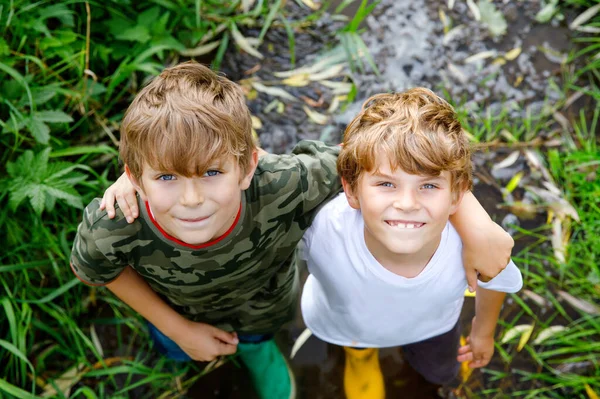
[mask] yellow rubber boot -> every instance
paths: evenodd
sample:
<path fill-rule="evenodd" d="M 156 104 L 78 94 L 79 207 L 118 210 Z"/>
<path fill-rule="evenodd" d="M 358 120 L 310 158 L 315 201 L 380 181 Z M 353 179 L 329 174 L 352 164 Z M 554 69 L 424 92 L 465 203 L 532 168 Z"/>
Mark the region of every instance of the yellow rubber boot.
<path fill-rule="evenodd" d="M 345 354 L 344 387 L 347 399 L 385 399 L 385 389 L 383 376 L 380 367 L 377 348 L 356 349 L 344 346 Z"/>

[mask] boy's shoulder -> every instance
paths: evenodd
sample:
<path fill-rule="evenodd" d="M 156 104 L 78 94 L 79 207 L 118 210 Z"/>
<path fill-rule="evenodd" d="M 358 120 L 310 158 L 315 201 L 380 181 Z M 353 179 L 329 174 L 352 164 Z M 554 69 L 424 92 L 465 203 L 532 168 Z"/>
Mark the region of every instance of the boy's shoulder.
<path fill-rule="evenodd" d="M 301 164 L 306 163 L 308 159 L 314 159 L 323 162 L 335 163 L 340 150 L 339 146 L 328 145 L 320 141 L 310 140 L 302 140 L 295 146 L 289 154 L 272 154 L 270 153 L 259 158 L 259 166 L 256 173 L 267 172 L 278 172 L 297 168 Z"/>
<path fill-rule="evenodd" d="M 92 235 L 95 239 L 100 239 L 112 237 L 116 239 L 125 235 L 130 236 L 136 234 L 141 228 L 139 218 L 143 218 L 142 214 L 134 223 L 129 224 L 117 204 L 115 204 L 115 217 L 110 219 L 105 209 L 100 209 L 101 198 L 95 198 L 85 208 L 83 214 L 83 219 L 78 230 L 78 234 Z"/>

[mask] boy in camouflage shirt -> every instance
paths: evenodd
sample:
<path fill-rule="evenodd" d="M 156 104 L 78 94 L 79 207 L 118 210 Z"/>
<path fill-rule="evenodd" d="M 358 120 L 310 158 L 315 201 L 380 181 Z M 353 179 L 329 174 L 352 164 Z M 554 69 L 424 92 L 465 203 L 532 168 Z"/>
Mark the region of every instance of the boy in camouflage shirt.
<path fill-rule="evenodd" d="M 265 155 L 260 157 L 252 139 L 250 115 L 242 91 L 237 85 L 194 62 L 187 62 L 165 70 L 138 94 L 127 111 L 121 126 L 120 154 L 125 164 L 126 175 L 138 194 L 136 200 L 123 176 L 118 186 L 105 194 L 107 210 L 98 198 L 86 208 L 74 242 L 71 263 L 74 273 L 86 284 L 107 286 L 112 292 L 148 320 L 151 336 L 161 352 L 174 359 L 208 361 L 222 355 L 237 353 L 248 369 L 261 398 L 281 399 L 295 396 L 293 379 L 282 354 L 273 341 L 273 334 L 292 317 L 298 295 L 297 272 L 291 260 L 295 247 L 310 224 L 319 206 L 339 192 L 341 187 L 336 171 L 337 148 L 310 141 L 300 142 L 290 155 Z M 453 220 L 459 233 L 476 233 L 464 237 L 466 263 L 478 254 L 494 252 L 498 257 L 476 267 L 485 275 L 495 276 L 506 264 L 513 241 L 493 223 L 471 195 L 466 210 Z M 113 204 L 115 194 L 120 201 L 116 214 Z M 137 209 L 141 210 L 141 217 L 135 220 Z M 473 277 L 476 273 L 473 267 L 468 273 Z"/>

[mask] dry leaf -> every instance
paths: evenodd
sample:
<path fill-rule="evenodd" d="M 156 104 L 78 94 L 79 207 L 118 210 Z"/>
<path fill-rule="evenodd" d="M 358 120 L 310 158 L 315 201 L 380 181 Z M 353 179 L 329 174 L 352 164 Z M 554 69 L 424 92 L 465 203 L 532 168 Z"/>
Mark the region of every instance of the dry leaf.
<path fill-rule="evenodd" d="M 523 82 L 524 78 L 524 76 L 519 74 L 515 80 L 514 84 L 513 84 L 515 88 L 519 87 L 522 82 Z"/>
<path fill-rule="evenodd" d="M 508 208 L 508 210 L 520 219 L 525 220 L 530 220 L 534 219 L 537 215 L 538 211 L 538 207 L 532 204 L 527 203 L 520 201 L 515 201 L 505 206 L 501 206 Z"/>
<path fill-rule="evenodd" d="M 492 61 L 492 65 L 496 65 L 499 66 L 505 65 L 507 61 L 503 57 L 499 57 Z"/>
<path fill-rule="evenodd" d="M 185 49 L 180 51 L 180 54 L 184 56 L 192 57 L 204 55 L 209 53 L 214 50 L 220 45 L 221 41 L 220 40 L 214 42 L 198 46 L 198 47 L 190 49 Z"/>
<path fill-rule="evenodd" d="M 318 124 L 323 125 L 327 124 L 327 123 L 329 119 L 326 115 L 324 115 L 312 110 L 306 106 L 303 106 L 303 109 L 310 119 L 314 122 Z"/>
<path fill-rule="evenodd" d="M 571 130 L 571 125 L 567 118 L 564 115 L 557 111 L 556 110 L 553 114 L 554 119 L 561 125 L 562 129 L 566 132 L 570 132 Z"/>
<path fill-rule="evenodd" d="M 581 26 L 574 29 L 580 32 L 589 33 L 595 34 L 600 33 L 600 29 L 599 27 L 589 26 Z"/>
<path fill-rule="evenodd" d="M 98 353 L 102 359 L 104 356 L 103 349 L 95 328 L 95 324 L 92 324 L 90 328 L 90 333 L 92 342 Z"/>
<path fill-rule="evenodd" d="M 290 358 L 291 359 L 293 359 L 299 350 L 305 343 L 310 337 L 312 333 L 307 327 L 300 335 L 294 343 L 294 344 L 291 351 Z"/>
<path fill-rule="evenodd" d="M 318 4 L 314 2 L 311 0 L 300 0 L 311 9 L 314 11 L 320 9 L 321 5 L 320 3 Z"/>
<path fill-rule="evenodd" d="M 257 58 L 262 59 L 265 57 L 253 47 L 251 43 L 252 42 L 249 38 L 245 38 L 239 31 L 235 25 L 236 24 L 232 24 L 231 28 L 231 32 L 232 36 L 239 47 L 247 53 Z"/>
<path fill-rule="evenodd" d="M 537 336 L 533 342 L 533 345 L 538 345 L 542 343 L 549 338 L 561 332 L 568 330 L 568 328 L 564 326 L 559 325 L 555 325 L 547 328 L 541 331 Z"/>
<path fill-rule="evenodd" d="M 458 67 L 451 63 L 448 63 L 448 70 L 452 76 L 454 76 L 460 83 L 465 84 L 469 81 L 469 79 Z"/>
<path fill-rule="evenodd" d="M 464 25 L 458 25 L 450 30 L 444 35 L 442 43 L 445 45 L 452 41 L 453 40 L 461 34 L 464 30 Z"/>
<path fill-rule="evenodd" d="M 506 186 L 505 189 L 508 193 L 512 193 L 513 190 L 517 188 L 525 173 L 521 172 L 517 172 L 511 179 Z"/>
<path fill-rule="evenodd" d="M 532 334 L 534 328 L 534 324 L 533 324 L 529 326 L 529 328 L 524 330 L 520 338 L 517 348 L 517 352 L 520 352 L 527 343 Z"/>
<path fill-rule="evenodd" d="M 329 68 L 318 73 L 310 74 L 308 75 L 310 80 L 313 81 L 318 81 L 327 79 L 338 76 L 342 71 L 344 67 L 344 64 L 338 64 L 330 67 Z"/>
<path fill-rule="evenodd" d="M 455 0 L 448 0 L 448 9 L 452 10 L 454 6 L 455 2 Z"/>
<path fill-rule="evenodd" d="M 569 26 L 570 29 L 575 29 L 589 20 L 595 16 L 600 10 L 600 3 L 592 7 L 591 7 L 585 11 L 573 20 Z"/>
<path fill-rule="evenodd" d="M 543 307 L 547 306 L 548 302 L 548 301 L 538 294 L 533 292 L 527 289 L 523 291 L 523 295 L 528 298 L 530 299 L 540 306 Z"/>
<path fill-rule="evenodd" d="M 58 394 L 59 390 L 64 397 L 69 397 L 70 393 L 71 387 L 80 381 L 82 377 L 87 371 L 84 363 L 81 363 L 72 367 L 65 372 L 60 376 L 53 380 L 54 386 L 50 384 L 45 385 L 44 391 L 40 397 L 52 397 Z"/>
<path fill-rule="evenodd" d="M 460 370 L 460 374 L 462 382 L 465 383 L 467 382 L 471 375 L 473 370 L 468 365 L 469 363 L 470 362 L 466 361 L 461 363 Z M 460 341 L 460 345 L 464 347 L 467 343 L 465 338 L 461 334 Z"/>
<path fill-rule="evenodd" d="M 565 263 L 565 243 L 562 226 L 562 222 L 560 218 L 555 218 L 552 223 L 552 231 L 551 242 L 555 258 L 561 263 Z"/>
<path fill-rule="evenodd" d="M 252 128 L 257 129 L 261 129 L 263 126 L 262 121 L 257 117 L 253 115 L 251 117 L 252 124 Z"/>
<path fill-rule="evenodd" d="M 575 208 L 565 199 L 561 197 L 557 194 L 548 190 L 532 186 L 525 186 L 525 188 L 535 194 L 544 202 L 555 212 L 562 218 L 565 216 L 568 216 L 575 220 L 579 222 L 580 220 L 579 216 Z"/>
<path fill-rule="evenodd" d="M 493 57 L 497 56 L 497 52 L 492 50 L 487 50 L 489 51 L 484 51 L 471 56 L 470 56 L 463 61 L 466 63 L 471 63 Z"/>
<path fill-rule="evenodd" d="M 340 96 L 335 96 L 332 101 L 330 105 L 327 110 L 327 112 L 331 114 L 337 110 L 340 104 Z"/>
<path fill-rule="evenodd" d="M 444 31 L 444 33 L 447 33 L 449 29 L 449 25 L 450 25 L 449 19 L 445 13 L 442 9 L 443 8 L 439 8 L 438 11 L 439 16 L 440 20 L 442 23 Z"/>
<path fill-rule="evenodd" d="M 584 386 L 589 399 L 599 399 L 598 395 L 595 392 L 586 382 L 584 385 Z"/>
<path fill-rule="evenodd" d="M 305 73 L 301 73 L 301 74 L 294 75 L 290 77 L 283 80 L 282 83 L 288 86 L 298 87 L 302 87 L 307 85 L 310 83 L 309 76 L 309 75 Z"/>
<path fill-rule="evenodd" d="M 600 314 L 600 308 L 599 306 L 589 302 L 582 299 L 577 298 L 570 294 L 564 291 L 558 291 L 558 295 L 560 296 L 573 307 L 585 313 L 596 316 Z"/>
<path fill-rule="evenodd" d="M 515 151 L 510 154 L 503 160 L 492 167 L 492 170 L 496 170 L 504 168 L 511 166 L 518 160 L 520 155 L 520 151 Z"/>
<path fill-rule="evenodd" d="M 474 2 L 473 0 L 467 0 L 467 4 L 474 17 L 476 21 L 479 21 L 481 19 L 481 15 L 480 11 L 478 7 Z"/>
<path fill-rule="evenodd" d="M 352 91 L 353 83 L 343 82 L 331 81 L 327 80 L 323 80 L 319 82 L 322 84 L 322 85 L 332 89 L 332 94 L 336 95 L 341 94 L 347 94 L 351 92 Z"/>
<path fill-rule="evenodd" d="M 298 101 L 297 99 L 286 91 L 280 88 L 274 87 L 268 87 L 258 82 L 252 82 L 252 87 L 258 91 L 268 94 L 275 97 L 279 97 L 287 100 L 294 101 Z"/>
<path fill-rule="evenodd" d="M 515 60 L 521 53 L 522 51 L 523 50 L 519 47 L 517 47 L 505 53 L 504 58 L 509 61 Z"/>
<path fill-rule="evenodd" d="M 532 328 L 532 326 L 527 324 L 521 324 L 523 325 L 518 325 L 511 328 L 505 332 L 503 337 L 500 342 L 502 344 L 506 343 L 519 336 L 520 336 L 526 331 Z"/>

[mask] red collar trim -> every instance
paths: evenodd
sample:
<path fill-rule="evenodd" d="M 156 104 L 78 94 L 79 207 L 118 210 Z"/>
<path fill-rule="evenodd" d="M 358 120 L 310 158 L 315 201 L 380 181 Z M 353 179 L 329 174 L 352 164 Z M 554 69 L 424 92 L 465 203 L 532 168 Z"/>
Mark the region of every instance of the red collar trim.
<path fill-rule="evenodd" d="M 237 224 L 239 220 L 241 213 L 242 205 L 241 203 L 236 217 L 234 221 L 228 230 L 224 234 L 213 240 L 202 244 L 195 245 L 189 244 L 178 239 L 174 237 L 169 234 L 158 224 L 153 215 L 150 209 L 148 201 L 145 202 L 146 209 L 150 219 L 154 225 L 162 234 L 165 238 L 178 244 L 192 249 L 201 249 L 216 244 L 221 241 L 230 234 Z"/>

